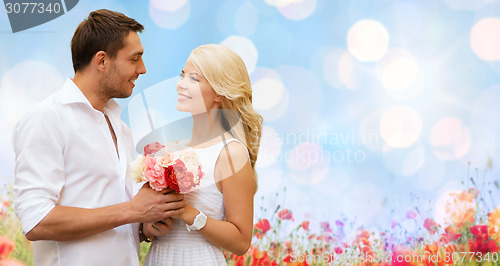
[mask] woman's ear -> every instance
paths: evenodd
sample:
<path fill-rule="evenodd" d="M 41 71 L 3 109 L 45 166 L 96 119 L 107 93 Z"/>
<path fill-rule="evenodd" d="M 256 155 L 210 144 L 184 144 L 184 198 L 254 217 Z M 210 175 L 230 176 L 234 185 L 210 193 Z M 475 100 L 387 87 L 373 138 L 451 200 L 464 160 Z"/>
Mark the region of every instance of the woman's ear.
<path fill-rule="evenodd" d="M 214 100 L 215 102 L 220 103 L 222 100 L 222 96 L 218 95 L 217 94 Z"/>

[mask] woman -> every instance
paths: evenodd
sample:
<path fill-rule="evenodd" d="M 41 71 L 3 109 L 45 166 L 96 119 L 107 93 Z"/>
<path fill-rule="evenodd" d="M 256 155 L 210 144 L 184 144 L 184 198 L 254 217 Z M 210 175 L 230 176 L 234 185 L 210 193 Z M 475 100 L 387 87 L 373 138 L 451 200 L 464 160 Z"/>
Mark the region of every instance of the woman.
<path fill-rule="evenodd" d="M 155 238 L 147 255 L 145 265 L 226 265 L 221 248 L 238 255 L 243 255 L 249 248 L 252 236 L 253 224 L 253 199 L 256 188 L 255 164 L 259 147 L 263 118 L 252 108 L 252 91 L 249 77 L 243 60 L 233 51 L 221 45 L 209 44 L 194 49 L 188 58 L 177 85 L 178 100 L 177 109 L 183 112 L 190 112 L 193 117 L 193 129 L 190 147 L 197 153 L 205 174 L 202 180 L 202 187 L 184 195 L 189 204 L 185 208 L 183 213 L 176 218 L 171 230 L 167 235 Z M 154 225 L 144 224 L 149 235 L 155 235 Z"/>

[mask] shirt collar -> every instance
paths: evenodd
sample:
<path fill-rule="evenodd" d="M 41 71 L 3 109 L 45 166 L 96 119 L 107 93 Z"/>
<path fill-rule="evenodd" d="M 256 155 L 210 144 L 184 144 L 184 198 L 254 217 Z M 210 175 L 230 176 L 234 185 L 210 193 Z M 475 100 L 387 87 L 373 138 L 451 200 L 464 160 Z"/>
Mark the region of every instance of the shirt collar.
<path fill-rule="evenodd" d="M 61 93 L 61 104 L 82 103 L 87 104 L 88 106 L 96 111 L 88 100 L 83 93 L 74 82 L 71 78 L 67 78 L 62 88 Z M 121 112 L 121 108 L 115 100 L 110 99 L 104 107 L 104 113 L 109 116 L 115 117 L 120 117 Z"/>

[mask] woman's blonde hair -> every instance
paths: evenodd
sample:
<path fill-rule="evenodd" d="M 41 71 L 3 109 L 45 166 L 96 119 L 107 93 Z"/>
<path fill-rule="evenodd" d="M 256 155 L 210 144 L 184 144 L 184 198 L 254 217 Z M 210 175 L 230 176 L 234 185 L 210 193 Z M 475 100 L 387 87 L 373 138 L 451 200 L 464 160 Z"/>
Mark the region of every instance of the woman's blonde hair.
<path fill-rule="evenodd" d="M 252 105 L 252 89 L 250 79 L 245 65 L 242 59 L 232 50 L 222 45 L 214 44 L 207 44 L 198 47 L 193 50 L 189 58 L 193 64 L 202 74 L 206 78 L 217 95 L 221 96 L 221 106 L 223 118 L 223 126 L 236 138 L 245 144 L 249 152 L 251 165 L 254 173 L 255 188 L 257 188 L 257 176 L 255 170 L 255 165 L 258 154 L 262 129 L 263 119 L 254 109 Z M 240 122 L 242 126 L 237 126 Z"/>

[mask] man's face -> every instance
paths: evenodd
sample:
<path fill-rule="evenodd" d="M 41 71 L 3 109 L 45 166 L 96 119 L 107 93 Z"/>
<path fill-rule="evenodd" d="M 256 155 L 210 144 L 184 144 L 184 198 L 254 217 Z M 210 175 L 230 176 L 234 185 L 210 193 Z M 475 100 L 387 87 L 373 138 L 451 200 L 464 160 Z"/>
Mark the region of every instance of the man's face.
<path fill-rule="evenodd" d="M 135 81 L 140 74 L 146 74 L 146 69 L 142 59 L 143 49 L 138 33 L 130 31 L 124 40 L 125 46 L 117 52 L 117 54 L 114 58 L 110 60 L 109 65 L 100 81 L 100 85 L 104 97 L 111 99 L 112 98 L 126 98 L 130 96 L 135 86 Z"/>

